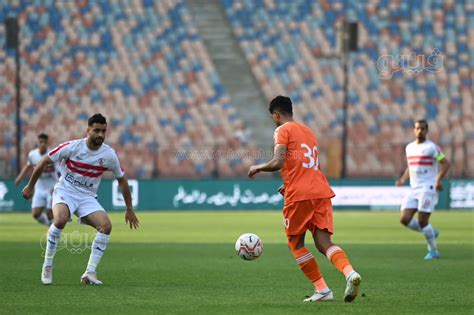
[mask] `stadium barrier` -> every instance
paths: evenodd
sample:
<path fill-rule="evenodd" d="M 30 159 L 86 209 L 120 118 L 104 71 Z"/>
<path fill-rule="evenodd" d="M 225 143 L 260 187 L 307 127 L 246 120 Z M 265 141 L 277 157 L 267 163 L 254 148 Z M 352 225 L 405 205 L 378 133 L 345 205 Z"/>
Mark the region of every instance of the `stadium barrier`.
<path fill-rule="evenodd" d="M 210 180 L 129 180 L 135 209 L 140 210 L 217 210 L 221 209 L 252 210 L 280 210 L 283 205 L 283 198 L 276 192 L 282 181 L 273 179 L 267 180 Z M 403 197 L 409 190 L 408 186 L 400 187 L 393 187 L 394 180 L 330 180 L 331 184 L 336 194 L 333 203 L 336 210 L 343 209 L 378 210 L 398 210 Z M 444 183 L 445 189 L 440 193 L 437 209 L 467 209 L 474 210 L 474 180 L 451 180 Z M 24 183 L 17 188 L 12 180 L 0 180 L 0 211 L 30 211 L 30 202 L 23 199 L 20 194 Z M 110 180 L 103 180 L 99 189 L 98 196 L 100 202 L 107 210 L 119 210 L 124 209 L 124 203 L 116 181 Z"/>

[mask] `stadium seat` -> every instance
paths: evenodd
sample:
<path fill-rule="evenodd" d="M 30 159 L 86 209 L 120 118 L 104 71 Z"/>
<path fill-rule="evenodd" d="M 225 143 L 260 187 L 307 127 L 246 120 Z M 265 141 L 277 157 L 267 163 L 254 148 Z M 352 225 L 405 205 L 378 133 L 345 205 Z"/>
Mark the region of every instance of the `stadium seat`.
<path fill-rule="evenodd" d="M 77 1 L 58 1 L 12 2 L 3 6 L 0 16 L 0 43 L 4 41 L 5 32 L 3 20 L 5 16 L 17 15 L 21 26 L 22 90 L 22 161 L 26 160 L 26 155 L 35 145 L 37 133 L 42 132 L 50 133 L 53 146 L 63 141 L 85 136 L 86 120 L 93 112 L 101 112 L 108 118 L 110 129 L 107 141 L 117 150 L 130 178 L 149 178 L 156 174 L 172 177 L 208 178 L 217 166 L 207 160 L 180 160 L 170 153 L 184 146 L 201 149 L 233 141 L 240 119 L 234 110 L 193 23 L 185 1 L 180 0 L 146 1 L 133 0 L 126 2 L 104 1 L 99 2 Z M 7 78 L 0 104 L 1 116 L 12 118 L 1 123 L 3 143 L 0 160 L 10 161 L 9 169 L 14 170 L 15 139 L 14 115 L 15 111 L 15 67 L 13 54 L 0 49 L 0 71 Z M 229 176 L 246 176 L 242 169 L 232 168 L 229 161 Z M 216 123 L 215 127 L 208 123 L 209 120 Z"/>
<path fill-rule="evenodd" d="M 320 136 L 322 161 L 327 161 L 330 142 L 324 140 L 339 138 L 342 132 L 343 74 L 338 47 L 338 29 L 345 16 L 359 23 L 359 51 L 349 55 L 348 135 L 349 151 L 349 176 L 391 176 L 404 169 L 403 146 L 412 139 L 412 124 L 415 119 L 426 118 L 430 125 L 430 138 L 438 143 L 453 162 L 451 176 L 465 176 L 474 173 L 472 144 L 474 129 L 473 123 L 472 72 L 474 65 L 474 23 L 474 5 L 469 1 L 386 1 L 356 2 L 330 1 L 273 1 L 221 0 L 229 22 L 264 96 L 269 100 L 279 94 L 287 94 L 293 99 L 297 118 L 315 130 Z M 153 176 L 206 178 L 217 174 L 224 177 L 245 176 L 247 166 L 256 161 L 244 158 L 224 158 L 218 161 L 177 159 L 175 152 L 180 149 L 212 150 L 217 147 L 229 152 L 245 145 L 233 136 L 242 128 L 242 121 L 225 91 L 184 0 L 142 1 L 12 1 L 2 5 L 0 17 L 0 45 L 5 42 L 4 18 L 17 15 L 21 28 L 22 92 L 22 161 L 26 161 L 26 153 L 35 146 L 37 132 L 50 133 L 52 146 L 69 139 L 84 136 L 86 119 L 92 112 L 101 112 L 109 118 L 110 131 L 107 140 L 122 156 L 136 151 L 137 158 L 126 164 L 130 177 L 145 178 Z M 0 159 L 7 175 L 16 170 L 15 95 L 15 67 L 13 51 L 0 49 L 0 72 L 5 83 L 0 86 L 0 136 Z M 399 54 L 419 57 L 400 66 L 394 58 Z M 384 67 L 377 61 L 384 56 L 391 55 Z M 388 148 L 394 148 L 398 154 L 391 154 Z M 441 67 L 436 67 L 436 58 L 441 61 Z M 250 142 L 246 150 L 255 150 Z M 419 61 L 418 68 L 408 68 Z"/>
<path fill-rule="evenodd" d="M 426 118 L 430 125 L 430 137 L 444 146 L 457 134 L 472 132 L 472 124 L 463 125 L 461 131 L 456 131 L 456 125 L 444 121 L 451 115 L 455 121 L 465 115 L 472 121 L 472 78 L 468 75 L 473 59 L 474 45 L 466 35 L 474 33 L 474 24 L 465 22 L 474 15 L 474 6 L 464 1 L 445 3 L 441 2 L 377 1 L 368 3 L 347 2 L 344 10 L 342 1 L 320 2 L 308 0 L 296 1 L 262 1 L 221 0 L 229 21 L 264 95 L 269 101 L 277 94 L 288 94 L 295 104 L 296 118 L 304 122 L 323 137 L 340 135 L 342 123 L 343 77 L 337 42 L 337 30 L 346 13 L 350 19 L 359 22 L 359 51 L 349 56 L 349 108 L 348 115 L 349 137 L 349 176 L 393 176 L 405 167 L 406 162 L 402 158 L 404 145 L 412 139 L 413 120 Z M 391 55 L 395 58 L 401 53 L 408 57 L 412 53 L 424 56 L 422 68 L 399 68 L 389 63 L 385 73 L 391 77 L 383 79 L 377 61 L 380 56 Z M 452 169 L 452 175 L 461 176 L 468 170 L 472 172 L 472 165 Z M 442 67 L 433 67 L 435 48 L 442 54 Z M 455 145 L 448 156 L 468 158 L 460 152 L 462 147 Z M 389 147 L 396 148 L 401 154 L 390 154 Z M 369 162 L 373 166 L 365 170 L 362 165 Z M 321 151 L 325 152 L 327 148 L 323 146 Z"/>

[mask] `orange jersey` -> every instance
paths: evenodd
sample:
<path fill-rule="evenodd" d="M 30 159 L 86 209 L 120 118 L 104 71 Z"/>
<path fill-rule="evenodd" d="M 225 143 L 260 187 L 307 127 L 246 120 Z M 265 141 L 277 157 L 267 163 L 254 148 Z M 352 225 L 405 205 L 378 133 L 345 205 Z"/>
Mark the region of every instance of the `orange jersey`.
<path fill-rule="evenodd" d="M 287 122 L 276 129 L 274 135 L 274 145 L 281 144 L 286 145 L 287 151 L 286 158 L 281 173 L 285 188 L 285 204 L 298 201 L 326 198 L 333 198 L 335 195 L 323 173 L 319 170 L 318 151 L 318 143 L 315 134 L 307 127 L 302 124 L 294 122 Z"/>

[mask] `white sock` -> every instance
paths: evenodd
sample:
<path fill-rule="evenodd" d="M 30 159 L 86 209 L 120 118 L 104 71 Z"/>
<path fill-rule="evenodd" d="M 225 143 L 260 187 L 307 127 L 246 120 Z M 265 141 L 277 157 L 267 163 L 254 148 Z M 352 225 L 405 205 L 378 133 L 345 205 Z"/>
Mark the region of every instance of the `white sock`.
<path fill-rule="evenodd" d="M 60 241 L 62 229 L 57 228 L 54 224 L 51 224 L 49 228 L 48 233 L 47 243 L 45 255 L 44 266 L 52 266 L 53 264 L 53 259 L 56 252 L 57 247 Z"/>
<path fill-rule="evenodd" d="M 48 225 L 48 226 L 50 225 L 50 221 L 46 213 L 42 212 L 36 219 L 40 224 Z"/>
<path fill-rule="evenodd" d="M 437 249 L 434 230 L 431 224 L 429 224 L 422 228 L 422 230 L 424 235 L 428 243 L 429 250 L 432 251 L 436 251 Z"/>
<path fill-rule="evenodd" d="M 86 271 L 88 272 L 95 273 L 96 271 L 97 266 L 99 263 L 104 253 L 108 243 L 109 239 L 109 235 L 98 232 L 97 232 L 96 236 L 92 244 L 91 249 L 91 254 L 88 263 Z"/>
<path fill-rule="evenodd" d="M 419 224 L 418 220 L 414 218 L 413 217 L 407 226 L 406 224 L 406 227 L 414 231 L 421 232 L 422 230 L 422 229 Z"/>

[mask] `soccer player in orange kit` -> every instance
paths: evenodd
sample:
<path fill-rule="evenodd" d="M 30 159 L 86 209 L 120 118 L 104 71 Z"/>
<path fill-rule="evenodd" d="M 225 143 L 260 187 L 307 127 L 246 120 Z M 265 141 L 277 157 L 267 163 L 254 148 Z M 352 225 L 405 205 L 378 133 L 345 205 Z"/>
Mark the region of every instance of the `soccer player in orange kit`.
<path fill-rule="evenodd" d="M 252 179 L 258 172 L 273 172 L 281 169 L 281 173 L 284 185 L 278 190 L 285 196 L 285 202 L 283 210 L 286 233 L 290 250 L 304 274 L 315 285 L 315 293 L 310 297 L 304 300 L 305 302 L 328 301 L 333 300 L 333 294 L 325 282 L 315 259 L 304 243 L 307 229 L 311 232 L 317 249 L 330 260 L 333 265 L 346 276 L 346 287 L 344 297 L 344 302 L 351 302 L 357 297 L 361 280 L 361 276 L 354 270 L 344 250 L 332 243 L 331 238 L 333 231 L 333 212 L 331 200 L 335 195 L 323 173 L 319 170 L 318 151 L 318 143 L 315 134 L 307 127 L 293 120 L 292 103 L 289 97 L 278 96 L 271 101 L 269 109 L 272 119 L 277 127 L 274 133 L 274 158 L 267 163 L 251 166 L 247 175 Z"/>

